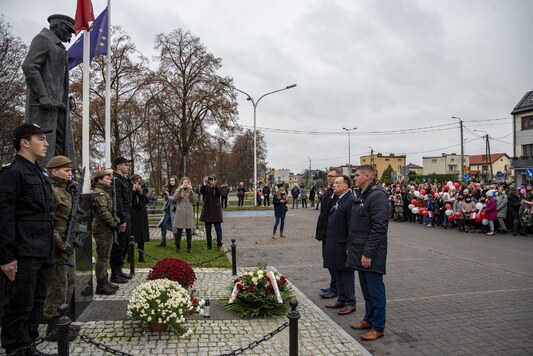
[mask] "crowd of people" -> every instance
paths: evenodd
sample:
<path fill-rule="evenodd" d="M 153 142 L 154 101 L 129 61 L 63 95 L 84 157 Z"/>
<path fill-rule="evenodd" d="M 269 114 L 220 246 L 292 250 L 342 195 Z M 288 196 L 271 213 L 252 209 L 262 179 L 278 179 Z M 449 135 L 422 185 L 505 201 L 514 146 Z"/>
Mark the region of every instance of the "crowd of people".
<path fill-rule="evenodd" d="M 533 186 L 524 184 L 519 187 L 503 182 L 498 184 L 472 183 L 448 182 L 444 183 L 398 185 L 393 185 L 386 188 L 389 194 L 389 217 L 398 222 L 414 222 L 434 228 L 453 229 L 467 233 L 478 232 L 493 236 L 497 233 L 505 234 L 510 230 L 513 236 L 526 234 L 532 225 L 531 210 L 533 203 Z"/>

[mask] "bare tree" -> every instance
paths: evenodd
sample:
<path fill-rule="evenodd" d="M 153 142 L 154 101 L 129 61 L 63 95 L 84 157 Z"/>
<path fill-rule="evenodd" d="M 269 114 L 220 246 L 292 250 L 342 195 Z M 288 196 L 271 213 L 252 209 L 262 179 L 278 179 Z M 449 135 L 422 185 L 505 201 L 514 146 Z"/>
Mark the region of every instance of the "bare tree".
<path fill-rule="evenodd" d="M 179 171 L 182 175 L 186 175 L 188 170 L 187 159 L 195 148 L 206 145 L 208 135 L 207 128 L 214 126 L 221 132 L 232 132 L 236 127 L 236 105 L 235 98 L 231 96 L 226 88 L 220 84 L 220 77 L 215 73 L 221 66 L 221 59 L 215 57 L 206 50 L 205 46 L 201 44 L 199 38 L 181 29 L 176 29 L 170 33 L 157 35 L 155 48 L 159 50 L 157 74 L 155 80 L 160 84 L 156 102 L 159 112 L 159 117 L 166 123 L 168 131 L 172 133 L 180 155 L 180 164 Z"/>
<path fill-rule="evenodd" d="M 22 122 L 24 116 L 25 80 L 21 69 L 21 65 L 27 52 L 27 47 L 19 37 L 15 37 L 11 32 L 11 26 L 5 22 L 4 17 L 0 15 L 0 116 L 1 120 L 0 131 L 0 163 L 6 161 L 12 157 L 14 152 L 12 144 L 12 134 L 15 127 Z"/>
<path fill-rule="evenodd" d="M 230 165 L 229 180 L 235 186 L 238 182 L 242 181 L 251 186 L 253 181 L 254 168 L 253 165 L 254 161 L 253 150 L 253 131 L 248 129 L 236 136 L 234 142 L 229 159 L 231 163 Z M 267 153 L 266 146 L 266 142 L 263 134 L 259 131 L 257 131 L 257 163 L 259 168 L 259 172 L 266 171 L 266 157 Z"/>
<path fill-rule="evenodd" d="M 136 152 L 144 147 L 146 136 L 138 133 L 145 123 L 144 107 L 145 91 L 150 82 L 151 78 L 148 68 L 148 60 L 137 51 L 129 36 L 119 27 L 113 27 L 111 37 L 112 41 L 111 50 L 111 94 L 111 158 L 121 155 L 136 157 L 143 157 L 142 152 Z M 90 94 L 91 101 L 90 116 L 92 154 L 98 158 L 103 159 L 103 147 L 105 135 L 105 85 L 106 73 L 104 56 L 97 56 L 92 63 Z M 81 69 L 75 69 L 71 91 L 80 104 L 82 98 Z M 73 117 L 74 133 L 81 135 L 81 119 L 82 107 L 79 105 Z M 81 137 L 75 137 L 75 141 L 81 141 Z"/>

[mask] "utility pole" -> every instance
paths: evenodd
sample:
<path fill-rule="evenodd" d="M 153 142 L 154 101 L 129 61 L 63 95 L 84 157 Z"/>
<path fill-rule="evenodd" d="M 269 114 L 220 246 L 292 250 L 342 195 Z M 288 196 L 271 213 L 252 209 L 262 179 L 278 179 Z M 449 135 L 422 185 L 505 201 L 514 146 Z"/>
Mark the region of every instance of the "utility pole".
<path fill-rule="evenodd" d="M 309 169 L 308 178 L 309 176 L 308 189 L 309 187 L 309 190 L 312 185 L 312 178 L 311 163 L 311 159 L 310 157 L 306 157 L 309 159 Z"/>
<path fill-rule="evenodd" d="M 351 177 L 352 173 L 351 168 L 351 154 L 350 149 L 351 151 L 350 136 L 350 131 L 356 130 L 357 128 L 358 127 L 349 128 L 343 127 L 342 129 L 346 131 L 348 134 L 348 166 L 349 172 L 348 177 L 352 178 Z"/>
<path fill-rule="evenodd" d="M 493 176 L 493 169 L 491 157 L 490 146 L 490 138 L 488 132 L 485 137 L 486 137 L 486 160 L 489 165 L 490 173 L 489 180 L 489 184 L 492 180 Z"/>
<path fill-rule="evenodd" d="M 459 181 L 463 182 L 464 181 L 463 174 L 465 173 L 464 170 L 464 149 L 463 130 L 463 121 L 461 118 L 457 117 L 451 117 L 454 119 L 458 119 L 460 124 L 460 130 L 461 150 L 461 163 L 460 168 Z"/>

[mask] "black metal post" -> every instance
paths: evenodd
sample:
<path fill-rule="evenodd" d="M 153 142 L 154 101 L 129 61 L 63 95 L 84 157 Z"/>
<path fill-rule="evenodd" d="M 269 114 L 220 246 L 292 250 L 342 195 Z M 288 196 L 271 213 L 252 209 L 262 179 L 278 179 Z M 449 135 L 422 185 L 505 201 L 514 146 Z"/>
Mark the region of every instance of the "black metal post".
<path fill-rule="evenodd" d="M 69 328 L 72 321 L 67 315 L 69 309 L 67 304 L 61 304 L 57 309 L 60 316 L 57 322 L 58 336 L 58 356 L 69 356 Z"/>
<path fill-rule="evenodd" d="M 236 252 L 236 248 L 235 239 L 231 239 L 232 243 L 231 246 L 232 264 L 232 275 L 235 276 L 237 275 L 237 269 Z"/>
<path fill-rule="evenodd" d="M 128 250 L 130 262 L 130 274 L 132 277 L 135 273 L 135 244 L 134 237 L 132 234 L 129 239 L 129 250 Z"/>
<path fill-rule="evenodd" d="M 300 312 L 296 309 L 298 305 L 298 301 L 296 299 L 292 299 L 289 303 L 291 309 L 288 314 L 289 322 L 289 356 L 298 356 L 298 321 L 300 317 Z"/>

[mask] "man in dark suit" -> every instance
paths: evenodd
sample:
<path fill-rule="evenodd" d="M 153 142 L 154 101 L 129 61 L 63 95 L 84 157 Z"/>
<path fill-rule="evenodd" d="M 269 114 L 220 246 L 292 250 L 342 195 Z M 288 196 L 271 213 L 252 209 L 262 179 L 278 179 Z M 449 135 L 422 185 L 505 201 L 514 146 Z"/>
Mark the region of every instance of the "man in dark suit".
<path fill-rule="evenodd" d="M 316 234 L 316 239 L 322 242 L 322 251 L 323 253 L 326 239 L 326 234 L 329 215 L 329 212 L 332 206 L 335 202 L 337 198 L 333 191 L 333 184 L 335 180 L 341 173 L 341 169 L 332 167 L 328 170 L 327 179 L 328 188 L 323 193 L 321 200 L 321 204 L 320 213 L 317 221 Z M 325 299 L 337 297 L 337 291 L 335 275 L 331 269 L 328 269 L 331 277 L 329 287 L 321 289 L 321 293 L 320 296 Z"/>
<path fill-rule="evenodd" d="M 349 177 L 343 175 L 335 179 L 333 190 L 337 198 L 336 202 L 332 206 L 329 213 L 326 235 L 326 239 L 324 251 L 324 267 L 328 268 L 334 271 L 337 283 L 338 300 L 325 306 L 329 308 L 340 308 L 338 315 L 345 315 L 354 312 L 356 308 L 354 273 L 354 268 L 345 267 L 348 247 L 348 239 L 349 227 L 351 219 L 351 211 L 355 198 L 351 191 L 351 183 Z"/>

